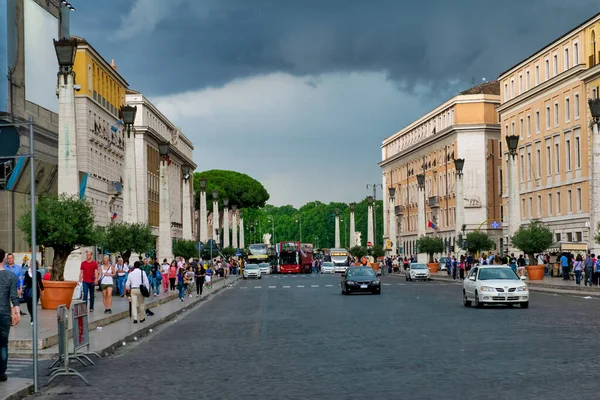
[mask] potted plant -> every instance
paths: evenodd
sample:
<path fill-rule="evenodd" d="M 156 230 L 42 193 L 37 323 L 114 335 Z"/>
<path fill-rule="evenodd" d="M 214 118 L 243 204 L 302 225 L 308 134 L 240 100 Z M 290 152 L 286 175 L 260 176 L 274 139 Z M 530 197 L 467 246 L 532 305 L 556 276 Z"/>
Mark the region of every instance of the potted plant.
<path fill-rule="evenodd" d="M 475 231 L 467 233 L 466 238 L 466 242 L 464 240 L 462 248 L 466 250 L 471 254 L 475 254 L 482 251 L 488 251 L 494 248 L 495 244 L 494 240 L 490 237 L 487 233 L 479 231 Z M 464 245 L 466 243 L 465 247 Z"/>
<path fill-rule="evenodd" d="M 372 268 L 375 270 L 379 270 L 380 265 L 379 258 L 384 256 L 385 255 L 385 251 L 381 245 L 375 245 L 371 250 L 371 254 L 374 259 L 374 261 L 372 264 Z"/>
<path fill-rule="evenodd" d="M 529 225 L 520 227 L 518 231 L 512 236 L 511 240 L 513 245 L 525 253 L 529 258 L 529 265 L 526 267 L 529 280 L 543 280 L 545 268 L 545 265 L 538 265 L 535 261 L 535 255 L 543 252 L 551 246 L 553 241 L 553 235 L 551 230 L 538 221 L 532 221 Z"/>
<path fill-rule="evenodd" d="M 121 223 L 111 222 L 106 228 L 98 228 L 99 232 L 97 241 L 103 249 L 111 253 L 117 253 L 121 255 L 125 261 L 128 261 L 132 253 L 142 254 L 151 251 L 154 247 L 156 239 L 152 233 L 152 229 L 148 224 L 140 223 Z M 178 256 L 186 256 L 186 254 L 175 251 L 180 249 L 179 240 L 175 240 L 173 246 L 173 252 Z M 158 261 L 160 255 L 156 255 Z M 195 243 L 193 247 L 195 250 Z"/>
<path fill-rule="evenodd" d="M 349 251 L 350 255 L 360 260 L 363 257 L 367 255 L 367 250 L 365 247 L 358 245 L 357 245 L 349 249 Z"/>
<path fill-rule="evenodd" d="M 433 257 L 435 253 L 440 253 L 444 251 L 444 243 L 442 239 L 438 237 L 424 235 L 417 239 L 416 244 L 419 253 L 424 253 L 428 254 L 429 261 L 427 265 L 431 273 L 437 273 L 439 270 L 439 264 L 434 262 Z"/>
<path fill-rule="evenodd" d="M 36 241 L 38 245 L 52 248 L 54 252 L 52 267 L 51 280 L 44 282 L 44 289 L 40 298 L 43 309 L 55 309 L 62 304 L 70 307 L 74 289 L 77 284 L 77 281 L 64 281 L 64 274 L 65 265 L 69 256 L 75 249 L 96 244 L 97 230 L 94 225 L 94 212 L 91 204 L 77 196 L 60 195 L 62 196 L 40 196 L 36 208 Z M 31 244 L 31 210 L 29 210 L 18 220 L 18 226 L 24 233 L 27 241 Z"/>

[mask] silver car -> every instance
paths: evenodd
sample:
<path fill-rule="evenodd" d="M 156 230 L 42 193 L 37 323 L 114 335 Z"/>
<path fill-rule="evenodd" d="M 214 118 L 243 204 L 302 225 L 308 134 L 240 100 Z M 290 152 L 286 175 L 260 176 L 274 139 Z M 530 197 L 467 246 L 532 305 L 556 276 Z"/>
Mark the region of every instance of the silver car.
<path fill-rule="evenodd" d="M 262 275 L 263 274 L 270 274 L 271 272 L 271 265 L 268 263 L 260 263 L 259 266 Z"/>
<path fill-rule="evenodd" d="M 335 268 L 333 263 L 331 262 L 323 262 L 321 266 L 321 272 L 322 274 L 329 273 L 335 273 Z"/>
<path fill-rule="evenodd" d="M 252 278 L 256 278 L 261 279 L 262 276 L 261 271 L 259 265 L 255 264 L 248 264 L 244 266 L 243 275 L 243 279 Z"/>
<path fill-rule="evenodd" d="M 463 303 L 465 307 L 470 307 L 473 301 L 475 307 L 480 308 L 485 304 L 504 304 L 510 307 L 515 304 L 519 304 L 521 308 L 527 308 L 529 305 L 529 294 L 527 285 L 523 281 L 526 277 L 519 277 L 509 266 L 503 265 L 504 266 L 483 265 L 472 268 L 467 277 L 463 282 Z"/>
<path fill-rule="evenodd" d="M 431 275 L 429 269 L 426 264 L 418 263 L 411 263 L 405 271 L 405 277 L 407 281 L 420 280 L 431 280 Z"/>

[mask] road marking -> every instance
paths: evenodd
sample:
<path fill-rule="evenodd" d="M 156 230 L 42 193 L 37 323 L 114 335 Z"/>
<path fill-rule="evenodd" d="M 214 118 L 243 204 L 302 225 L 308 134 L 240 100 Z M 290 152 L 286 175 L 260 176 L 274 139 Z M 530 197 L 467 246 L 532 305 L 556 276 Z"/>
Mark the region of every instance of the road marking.
<path fill-rule="evenodd" d="M 384 286 L 389 286 L 392 284 L 387 283 L 383 283 Z"/>
<path fill-rule="evenodd" d="M 240 289 L 247 289 L 247 287 L 240 287 Z"/>
<path fill-rule="evenodd" d="M 407 284 L 403 283 L 398 283 L 396 285 L 400 286 L 404 286 Z"/>
<path fill-rule="evenodd" d="M 290 288 L 290 286 L 283 286 L 283 288 Z"/>
<path fill-rule="evenodd" d="M 312 285 L 310 286 L 314 288 L 319 287 L 319 285 Z"/>
<path fill-rule="evenodd" d="M 298 288 L 304 288 L 304 285 L 297 285 Z"/>
<path fill-rule="evenodd" d="M 261 288 L 263 287 L 261 286 L 255 286 L 254 288 L 256 289 Z"/>
<path fill-rule="evenodd" d="M 324 286 L 328 287 L 333 287 L 333 285 L 329 284 Z"/>
<path fill-rule="evenodd" d="M 270 289 L 275 288 L 276 288 L 276 286 L 269 286 L 269 288 L 272 288 Z"/>

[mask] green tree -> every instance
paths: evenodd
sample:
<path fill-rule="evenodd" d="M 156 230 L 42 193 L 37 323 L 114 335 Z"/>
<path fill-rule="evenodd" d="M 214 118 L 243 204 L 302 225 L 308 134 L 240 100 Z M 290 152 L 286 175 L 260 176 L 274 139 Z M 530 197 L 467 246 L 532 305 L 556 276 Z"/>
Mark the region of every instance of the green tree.
<path fill-rule="evenodd" d="M 543 252 L 551 246 L 553 242 L 553 234 L 551 230 L 539 221 L 532 221 L 529 225 L 520 227 L 518 231 L 512 236 L 511 240 L 513 245 L 529 256 L 530 265 L 535 265 L 535 254 Z"/>
<path fill-rule="evenodd" d="M 64 268 L 69 255 L 78 247 L 96 245 L 98 231 L 94 226 L 94 213 L 92 204 L 75 196 L 60 195 L 60 197 L 52 196 L 40 196 L 36 208 L 36 245 L 50 247 L 54 249 L 54 255 L 51 281 L 64 281 Z M 31 210 L 29 210 L 18 220 L 18 226 L 24 233 L 27 241 L 31 244 L 32 235 L 31 228 Z"/>
<path fill-rule="evenodd" d="M 198 258 L 198 252 L 196 248 L 196 243 L 194 240 L 176 239 L 173 242 L 172 248 L 173 254 L 177 257 L 182 256 L 187 260 L 191 258 Z"/>
<path fill-rule="evenodd" d="M 488 250 L 492 249 L 496 243 L 484 232 L 478 231 L 470 232 L 466 236 L 468 248 L 467 249 L 470 253 L 474 254 L 481 251 Z"/>
<path fill-rule="evenodd" d="M 433 263 L 433 255 L 436 253 L 440 253 L 444 251 L 444 243 L 442 239 L 438 237 L 427 235 L 419 237 L 416 242 L 416 246 L 420 253 L 427 253 L 429 257 L 429 263 Z"/>
<path fill-rule="evenodd" d="M 223 199 L 229 198 L 229 206 L 235 205 L 240 209 L 264 207 L 270 196 L 262 184 L 249 176 L 238 172 L 225 170 L 210 170 L 208 171 L 198 172 L 194 173 L 193 182 L 194 191 L 196 195 L 200 189 L 200 179 L 203 178 L 207 180 L 206 190 L 207 196 L 207 209 L 212 212 L 212 192 L 215 191 L 219 193 L 219 206 L 221 210 L 223 203 Z M 199 197 L 197 194 L 194 201 L 197 209 L 199 208 Z"/>
<path fill-rule="evenodd" d="M 381 245 L 375 245 L 371 250 L 371 254 L 377 261 L 377 258 L 382 257 L 385 255 L 385 251 Z"/>
<path fill-rule="evenodd" d="M 102 248 L 112 253 L 117 253 L 121 255 L 124 260 L 129 260 L 132 252 L 142 254 L 151 251 L 155 246 L 155 237 L 152 233 L 152 229 L 150 225 L 141 223 L 128 223 L 122 222 L 120 223 L 112 222 L 108 226 L 104 228 L 99 243 Z M 161 255 L 156 255 L 157 259 Z"/>
<path fill-rule="evenodd" d="M 234 256 L 236 253 L 236 249 L 232 248 L 234 247 L 229 246 L 222 249 L 221 250 L 221 255 L 222 253 L 223 257 L 228 258 Z"/>
<path fill-rule="evenodd" d="M 360 259 L 366 255 L 367 255 L 367 250 L 365 247 L 357 245 L 357 246 L 352 247 L 349 251 L 349 252 L 352 256 Z"/>

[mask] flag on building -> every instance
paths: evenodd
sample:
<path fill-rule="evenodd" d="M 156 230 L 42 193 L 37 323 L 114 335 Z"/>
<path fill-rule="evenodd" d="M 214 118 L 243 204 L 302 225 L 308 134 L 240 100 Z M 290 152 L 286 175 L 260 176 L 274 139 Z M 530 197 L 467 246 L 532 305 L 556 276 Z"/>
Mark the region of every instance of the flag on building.
<path fill-rule="evenodd" d="M 432 221 L 428 221 L 428 227 L 433 229 L 436 230 L 438 229 L 437 225 L 435 225 Z"/>
<path fill-rule="evenodd" d="M 115 211 L 112 216 L 112 220 L 115 220 L 117 218 L 117 214 Z"/>

